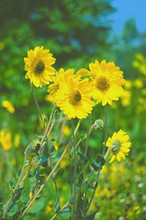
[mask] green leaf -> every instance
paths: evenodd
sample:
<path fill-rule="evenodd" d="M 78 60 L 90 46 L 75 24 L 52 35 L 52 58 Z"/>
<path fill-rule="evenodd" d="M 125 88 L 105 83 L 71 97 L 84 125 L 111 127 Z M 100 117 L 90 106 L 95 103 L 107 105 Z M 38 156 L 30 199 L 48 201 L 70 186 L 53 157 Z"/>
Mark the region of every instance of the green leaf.
<path fill-rule="evenodd" d="M 3 208 L 3 202 L 0 202 L 0 212 L 2 212 Z"/>
<path fill-rule="evenodd" d="M 71 197 L 71 200 L 70 198 L 69 202 L 71 205 L 75 202 L 75 198 L 73 197 Z"/>
<path fill-rule="evenodd" d="M 17 213 L 18 209 L 18 207 L 16 203 L 15 202 L 13 203 L 12 204 L 7 214 L 9 216 L 7 217 L 12 217 L 13 216 Z"/>
<path fill-rule="evenodd" d="M 84 177 L 83 172 L 85 171 L 82 171 L 79 176 L 78 183 L 77 181 L 77 186 L 80 186 L 82 183 L 84 179 Z"/>
<path fill-rule="evenodd" d="M 71 215 L 71 210 L 70 206 L 66 206 L 64 209 L 59 212 L 59 214 L 62 218 L 66 219 L 70 219 L 69 218 Z"/>
<path fill-rule="evenodd" d="M 104 165 L 106 161 L 102 155 L 98 154 L 96 157 L 96 160 L 92 159 L 92 167 L 93 167 L 95 171 L 97 171 L 102 168 L 103 164 Z"/>
<path fill-rule="evenodd" d="M 78 154 L 80 157 L 84 165 L 86 165 L 87 161 L 88 163 L 88 158 L 81 152 L 78 152 Z"/>
<path fill-rule="evenodd" d="M 92 181 L 87 182 L 88 186 L 88 188 L 90 188 L 95 189 L 93 188 L 97 187 L 98 182 L 97 179 L 93 178 L 95 179 L 90 180 Z M 94 185 L 94 183 L 95 183 L 95 184 Z"/>
<path fill-rule="evenodd" d="M 44 156 L 38 156 L 37 159 L 39 162 L 39 166 L 44 165 L 48 160 L 48 158 L 47 157 L 43 155 Z"/>
<path fill-rule="evenodd" d="M 20 197 L 22 193 L 23 187 L 22 188 L 18 188 L 15 195 L 15 201 L 17 201 Z"/>
<path fill-rule="evenodd" d="M 31 178 L 36 175 L 37 169 L 36 171 L 36 167 L 35 169 L 31 170 L 28 175 L 28 178 Z"/>
<path fill-rule="evenodd" d="M 47 144 L 45 144 L 43 152 L 44 155 L 47 159 L 49 156 L 49 150 Z"/>
<path fill-rule="evenodd" d="M 98 211 L 96 211 L 92 213 L 86 216 L 85 215 L 85 220 L 94 220 L 95 216 Z"/>
<path fill-rule="evenodd" d="M 58 195 L 57 198 L 55 205 L 55 212 L 58 213 L 60 209 L 60 199 Z"/>
<path fill-rule="evenodd" d="M 4 190 L 2 186 L 0 184 L 0 202 L 3 202 L 4 198 Z"/>
<path fill-rule="evenodd" d="M 23 166 L 20 166 L 16 174 L 16 178 L 18 179 L 19 177 Z"/>
<path fill-rule="evenodd" d="M 27 203 L 28 199 L 29 201 L 29 196 L 30 188 L 29 187 L 25 187 L 22 192 L 21 197 L 20 199 L 22 203 Z"/>
<path fill-rule="evenodd" d="M 9 181 L 9 185 L 10 189 L 13 189 L 15 186 L 17 182 L 18 181 L 14 178 L 13 178 Z"/>
<path fill-rule="evenodd" d="M 45 202 L 44 198 L 40 198 L 42 199 L 37 200 L 35 204 L 30 208 L 29 213 L 35 214 L 36 213 L 40 212 L 43 208 L 45 206 L 46 200 Z"/>

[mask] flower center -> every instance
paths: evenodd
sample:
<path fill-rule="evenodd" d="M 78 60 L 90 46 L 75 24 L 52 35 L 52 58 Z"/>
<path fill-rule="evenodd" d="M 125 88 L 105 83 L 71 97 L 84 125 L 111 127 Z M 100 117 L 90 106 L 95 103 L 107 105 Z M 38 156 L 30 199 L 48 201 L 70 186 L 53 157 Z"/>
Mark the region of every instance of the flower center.
<path fill-rule="evenodd" d="M 69 101 L 72 105 L 76 105 L 80 102 L 81 98 L 81 95 L 79 91 L 75 91 L 70 95 L 69 100 Z"/>
<path fill-rule="evenodd" d="M 120 141 L 118 140 L 116 140 L 114 141 L 112 146 L 113 146 L 112 150 L 114 154 L 117 154 L 119 152 L 121 145 Z"/>
<path fill-rule="evenodd" d="M 97 85 L 96 83 L 97 89 L 98 89 L 102 91 L 104 91 L 108 90 L 109 86 L 109 84 L 106 78 L 107 77 L 100 77 L 97 81 Z"/>
<path fill-rule="evenodd" d="M 44 71 L 45 67 L 43 62 L 39 61 L 37 65 L 36 64 L 35 72 L 38 74 L 42 73 Z"/>

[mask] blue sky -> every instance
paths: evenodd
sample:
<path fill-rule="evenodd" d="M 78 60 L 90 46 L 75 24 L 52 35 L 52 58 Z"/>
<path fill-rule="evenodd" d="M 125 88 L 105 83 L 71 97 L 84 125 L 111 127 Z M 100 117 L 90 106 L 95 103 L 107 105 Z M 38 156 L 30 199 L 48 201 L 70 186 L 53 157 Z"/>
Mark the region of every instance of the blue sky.
<path fill-rule="evenodd" d="M 135 18 L 138 30 L 141 31 L 146 31 L 146 0 L 112 0 L 112 5 L 118 10 L 110 16 L 114 23 L 113 25 L 115 30 L 118 34 L 120 34 L 123 26 L 126 20 L 130 18 Z"/>

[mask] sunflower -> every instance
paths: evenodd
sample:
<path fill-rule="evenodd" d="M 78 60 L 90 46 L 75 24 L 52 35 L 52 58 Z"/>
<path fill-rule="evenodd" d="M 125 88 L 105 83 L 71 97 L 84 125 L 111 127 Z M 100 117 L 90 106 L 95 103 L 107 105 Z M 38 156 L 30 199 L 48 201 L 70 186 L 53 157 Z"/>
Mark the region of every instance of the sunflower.
<path fill-rule="evenodd" d="M 114 62 L 109 62 L 107 63 L 104 59 L 100 64 L 96 59 L 95 63 L 88 64 L 91 72 L 92 78 L 91 84 L 92 84 L 94 89 L 93 96 L 97 101 L 97 103 L 102 102 L 102 104 L 103 106 L 107 104 L 111 105 L 113 100 L 118 100 L 121 95 L 123 90 L 122 85 L 123 85 L 125 81 L 123 78 L 123 72 L 119 70 L 121 69 L 119 67 L 115 66 Z"/>
<path fill-rule="evenodd" d="M 49 81 L 51 81 L 51 76 L 54 74 L 55 70 L 51 65 L 55 63 L 55 59 L 49 51 L 51 50 L 47 49 L 43 49 L 43 46 L 39 47 L 35 47 L 35 49 L 33 50 L 29 50 L 28 53 L 28 58 L 24 58 L 25 65 L 25 69 L 27 72 L 25 76 L 26 80 L 27 79 L 29 78 L 31 82 L 32 83 L 37 87 L 42 87 L 42 85 L 47 84 L 49 84 Z"/>
<path fill-rule="evenodd" d="M 115 159 L 120 162 L 123 159 L 125 159 L 125 155 L 127 155 L 130 150 L 131 143 L 129 141 L 129 137 L 125 131 L 120 130 L 117 132 L 115 132 L 111 138 L 109 137 L 106 143 L 107 148 L 108 147 L 111 147 L 111 152 L 110 150 L 111 158 L 110 163 L 114 161 Z"/>
<path fill-rule="evenodd" d="M 68 77 L 71 77 L 73 75 L 74 71 L 74 69 L 69 69 L 66 71 L 65 72 L 63 68 L 61 68 L 58 73 L 57 71 L 55 74 L 55 76 L 52 76 L 52 81 L 48 88 L 47 92 L 50 94 L 46 96 L 46 99 L 47 101 L 56 102 L 56 97 L 59 92 L 60 92 L 59 87 L 60 89 L 60 85 L 61 83 L 65 84 L 67 81 Z"/>
<path fill-rule="evenodd" d="M 9 101 L 5 100 L 2 102 L 2 106 L 5 108 L 12 114 L 15 112 L 15 108 L 13 106 Z"/>
<path fill-rule="evenodd" d="M 7 132 L 3 130 L 1 130 L 0 133 L 0 142 L 3 148 L 3 149 L 7 151 L 7 150 L 11 149 L 12 145 L 11 138 L 11 133 L 9 131 Z"/>
<path fill-rule="evenodd" d="M 66 80 L 61 82 L 60 85 L 59 91 L 56 97 L 56 103 L 59 108 L 67 115 L 68 119 L 74 118 L 76 117 L 80 119 L 85 118 L 87 117 L 90 112 L 91 114 L 92 109 L 95 104 L 91 99 L 92 87 L 91 88 L 88 79 L 83 79 L 85 80 L 80 81 L 80 76 L 72 75 L 68 75 L 66 78 Z"/>

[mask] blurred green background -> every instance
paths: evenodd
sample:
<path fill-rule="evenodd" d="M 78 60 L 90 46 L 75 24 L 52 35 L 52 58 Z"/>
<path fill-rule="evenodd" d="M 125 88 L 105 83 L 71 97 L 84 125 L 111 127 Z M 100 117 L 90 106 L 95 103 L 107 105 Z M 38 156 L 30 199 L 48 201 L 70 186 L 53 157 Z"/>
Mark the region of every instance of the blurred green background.
<path fill-rule="evenodd" d="M 121 188 L 118 195 L 110 200 L 110 207 L 106 209 L 104 216 L 102 212 L 107 206 L 106 204 L 108 192 L 100 197 L 106 198 L 95 202 L 102 206 L 100 215 L 100 219 L 128 219 L 144 219 L 144 213 L 146 208 L 143 204 L 144 164 L 145 130 L 146 90 L 145 86 L 146 66 L 146 59 L 143 54 L 146 54 L 146 32 L 142 32 L 137 29 L 136 22 L 133 18 L 128 19 L 123 26 L 120 34 L 116 34 L 114 30 L 111 15 L 117 11 L 112 5 L 112 1 L 108 0 L 45 0 L 40 1 L 38 0 L 1 0 L 0 3 L 0 106 L 0 135 L 6 132 L 5 139 L 6 145 L 0 144 L 0 153 L 1 157 L 0 166 L 0 182 L 6 190 L 9 188 L 8 182 L 22 163 L 24 150 L 35 134 L 42 134 L 38 116 L 33 100 L 29 81 L 24 78 L 25 73 L 23 60 L 27 55 L 27 51 L 37 46 L 43 46 L 50 49 L 56 59 L 55 67 L 57 70 L 62 67 L 65 69 L 69 68 L 73 68 L 77 71 L 80 67 L 88 68 L 88 64 L 97 60 L 101 61 L 105 59 L 108 61 L 114 61 L 124 72 L 124 76 L 127 81 L 123 95 L 120 100 L 112 105 L 109 110 L 109 137 L 115 131 L 122 129 L 128 132 L 131 138 L 132 146 L 130 155 L 122 166 L 125 170 L 123 183 L 132 185 L 130 192 L 134 196 L 129 203 L 132 204 L 125 212 L 127 199 L 126 188 Z M 47 89 L 47 85 L 40 89 L 35 89 L 42 112 L 48 117 L 52 108 L 52 104 L 46 101 Z M 95 132 L 89 140 L 90 152 L 92 155 L 98 151 L 97 145 L 101 145 L 102 141 L 102 134 L 97 141 L 97 134 Z M 51 205 L 46 206 L 43 204 L 41 213 L 33 219 L 48 219 L 53 208 Z M 100 104 L 95 107 L 93 114 L 93 119 L 104 118 L 104 112 L 103 108 Z M 88 120 L 83 120 L 82 132 L 86 131 Z M 118 209 L 121 199 L 125 199 L 122 204 L 122 210 Z M 110 179 L 105 183 L 113 185 Z M 118 182 L 115 186 L 115 190 L 119 188 Z M 123 172 L 119 178 L 123 178 Z M 7 191 L 5 198 L 9 195 Z M 51 211 L 45 212 L 47 208 Z M 67 122 L 68 127 L 71 122 Z M 53 201 L 54 195 L 51 196 Z M 49 200 L 48 196 L 45 201 Z M 34 214 L 32 211 L 32 218 Z M 124 214 L 129 212 L 130 214 Z"/>

